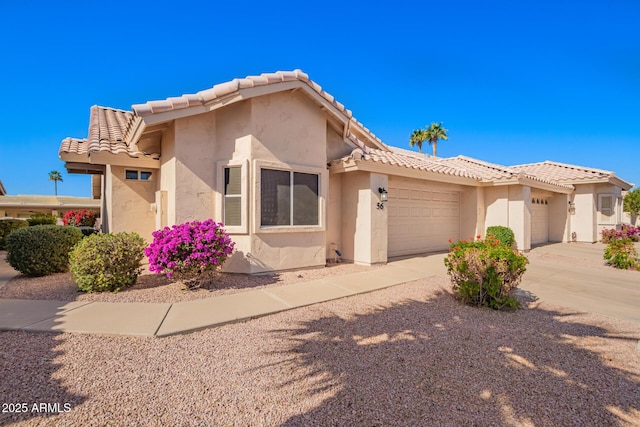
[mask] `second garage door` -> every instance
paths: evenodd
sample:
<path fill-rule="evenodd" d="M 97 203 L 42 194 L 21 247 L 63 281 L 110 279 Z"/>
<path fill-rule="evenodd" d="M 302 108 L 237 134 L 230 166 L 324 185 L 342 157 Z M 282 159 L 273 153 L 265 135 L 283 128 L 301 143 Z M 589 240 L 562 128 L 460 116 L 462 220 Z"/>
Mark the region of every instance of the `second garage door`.
<path fill-rule="evenodd" d="M 405 255 L 444 250 L 449 248 L 449 239 L 456 241 L 459 237 L 459 193 L 457 189 L 444 186 L 434 186 L 420 181 L 390 177 L 389 184 L 389 200 L 387 204 L 388 214 L 388 256 L 395 256 Z"/>
<path fill-rule="evenodd" d="M 539 244 L 548 242 L 549 238 L 548 228 L 549 230 L 549 217 L 548 200 L 541 198 L 535 196 L 532 200 L 531 209 L 531 244 Z"/>

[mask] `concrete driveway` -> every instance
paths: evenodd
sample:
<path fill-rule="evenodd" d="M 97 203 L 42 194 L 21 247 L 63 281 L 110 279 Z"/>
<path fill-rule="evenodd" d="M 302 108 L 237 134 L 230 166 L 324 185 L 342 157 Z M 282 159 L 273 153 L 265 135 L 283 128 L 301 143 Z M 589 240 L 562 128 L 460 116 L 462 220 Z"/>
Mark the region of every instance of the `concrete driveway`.
<path fill-rule="evenodd" d="M 605 245 L 601 244 L 550 244 L 531 249 L 530 263 L 519 288 L 531 293 L 542 300 L 581 311 L 596 313 L 624 320 L 640 323 L 640 272 L 618 270 L 614 268 L 604 267 L 603 254 Z"/>

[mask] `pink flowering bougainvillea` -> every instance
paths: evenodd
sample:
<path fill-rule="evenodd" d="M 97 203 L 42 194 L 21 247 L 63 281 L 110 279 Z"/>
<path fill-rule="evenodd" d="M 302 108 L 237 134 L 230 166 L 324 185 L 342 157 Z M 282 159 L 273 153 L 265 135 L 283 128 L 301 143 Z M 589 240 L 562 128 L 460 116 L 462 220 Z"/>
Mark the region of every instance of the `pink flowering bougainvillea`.
<path fill-rule="evenodd" d="M 77 226 L 84 226 L 93 227 L 95 223 L 97 216 L 95 212 L 87 210 L 86 208 L 81 210 L 74 210 L 66 212 L 63 216 L 62 220 L 64 225 Z"/>
<path fill-rule="evenodd" d="M 605 229 L 601 231 L 602 237 L 601 239 L 602 243 L 610 243 L 611 241 L 618 240 L 629 239 L 634 242 L 640 241 L 640 228 L 628 224 L 624 224 L 620 230 L 614 229 Z"/>
<path fill-rule="evenodd" d="M 145 255 L 149 258 L 150 271 L 183 280 L 193 281 L 206 272 L 217 270 L 233 252 L 235 244 L 223 228 L 223 224 L 209 219 L 202 222 L 198 221 L 189 222 L 164 228 L 153 233 L 153 241 L 145 250 Z"/>

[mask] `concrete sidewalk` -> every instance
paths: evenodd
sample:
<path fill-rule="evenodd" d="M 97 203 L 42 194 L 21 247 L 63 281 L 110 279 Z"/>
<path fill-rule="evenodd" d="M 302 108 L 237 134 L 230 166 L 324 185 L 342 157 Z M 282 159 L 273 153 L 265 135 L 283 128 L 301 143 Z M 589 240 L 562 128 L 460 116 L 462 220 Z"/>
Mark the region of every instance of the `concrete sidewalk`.
<path fill-rule="evenodd" d="M 88 333 L 112 335 L 161 337 L 184 333 L 244 320 L 331 300 L 374 291 L 411 281 L 436 276 L 447 276 L 443 260 L 446 254 L 434 254 L 393 260 L 384 268 L 266 289 L 247 291 L 230 295 L 170 304 L 41 301 L 0 299 L 0 330 L 11 330 Z M 532 259 L 520 288 L 547 302 L 585 312 L 591 312 L 640 323 L 640 273 L 606 268 L 580 266 L 579 259 L 600 262 L 604 245 L 570 244 L 552 244 L 533 249 L 534 253 L 550 254 L 557 257 L 549 259 Z M 5 262 L 4 255 L 0 252 L 0 287 L 16 274 Z"/>
<path fill-rule="evenodd" d="M 385 268 L 339 276 L 261 290 L 247 291 L 235 294 L 205 299 L 171 304 L 132 303 L 75 302 L 0 299 L 0 330 L 11 330 L 88 333 L 112 335 L 141 336 L 154 336 L 161 337 L 184 333 L 288 310 L 313 304 L 377 290 L 427 277 L 446 274 L 444 262 L 445 253 L 426 256 L 419 256 L 390 262 Z M 2 258 L 0 265 L 5 264 Z"/>

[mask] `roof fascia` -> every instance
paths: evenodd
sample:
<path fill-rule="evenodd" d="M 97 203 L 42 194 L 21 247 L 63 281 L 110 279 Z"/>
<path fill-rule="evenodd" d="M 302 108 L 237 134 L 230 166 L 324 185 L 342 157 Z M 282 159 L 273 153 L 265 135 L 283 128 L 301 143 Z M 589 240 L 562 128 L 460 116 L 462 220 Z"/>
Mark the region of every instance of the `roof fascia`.
<path fill-rule="evenodd" d="M 518 180 L 521 185 L 525 185 L 533 188 L 564 194 L 572 194 L 576 188 L 569 188 L 539 181 L 526 177 L 520 177 Z M 564 185 L 570 185 L 569 183 Z"/>
<path fill-rule="evenodd" d="M 564 194 L 572 194 L 575 189 L 542 182 L 525 177 L 513 177 L 511 178 L 499 179 L 491 181 L 483 181 L 482 186 L 488 186 L 486 187 L 497 186 L 522 185 L 537 189 L 549 191 Z"/>
<path fill-rule="evenodd" d="M 622 190 L 627 191 L 632 188 L 635 185 L 615 176 L 611 176 L 609 179 L 609 183 L 610 183 L 617 186 L 621 188 Z"/>
<path fill-rule="evenodd" d="M 88 163 L 82 162 L 70 162 L 65 162 L 65 167 L 69 173 L 84 174 L 104 174 L 105 170 L 105 165 L 96 165 Z"/>
<path fill-rule="evenodd" d="M 348 160 L 333 164 L 329 167 L 330 173 L 345 173 L 355 171 L 362 171 L 382 174 L 399 176 L 423 180 L 469 186 L 479 186 L 482 184 L 475 179 L 449 175 L 433 172 L 382 163 L 367 161 L 362 161 Z"/>
<path fill-rule="evenodd" d="M 132 157 L 126 154 L 120 154 L 116 155 L 106 152 L 94 152 L 90 154 L 90 163 L 93 164 L 104 165 L 119 166 L 139 168 L 143 168 L 160 169 L 160 161 L 161 160 L 143 156 L 137 157 Z"/>
<path fill-rule="evenodd" d="M 356 120 L 352 120 L 352 115 L 341 111 L 325 98 L 317 92 L 306 83 L 298 80 L 296 80 L 240 89 L 224 97 L 215 99 L 204 105 L 200 105 L 196 106 L 163 112 L 155 113 L 142 117 L 143 125 L 136 123 L 136 126 L 148 126 L 213 111 L 233 103 L 257 97 L 276 93 L 288 90 L 301 89 L 325 110 L 338 120 L 343 126 L 348 127 L 351 131 L 355 128 L 363 139 L 365 139 L 375 147 L 386 151 L 388 148 L 370 136 L 370 132 L 366 131 Z M 132 135 L 131 143 L 135 143 L 141 135 L 141 130 Z"/>

